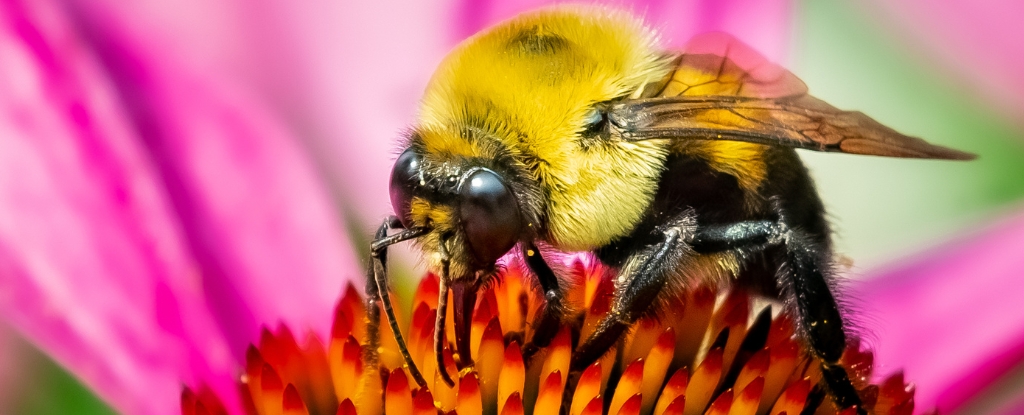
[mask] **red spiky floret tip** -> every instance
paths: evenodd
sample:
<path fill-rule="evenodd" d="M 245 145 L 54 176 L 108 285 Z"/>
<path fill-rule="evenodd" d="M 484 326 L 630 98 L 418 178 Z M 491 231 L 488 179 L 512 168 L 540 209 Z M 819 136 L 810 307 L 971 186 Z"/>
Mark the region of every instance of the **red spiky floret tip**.
<path fill-rule="evenodd" d="M 568 318 L 550 345 L 525 363 L 521 343 L 533 335 L 531 324 L 543 303 L 540 291 L 527 281 L 522 266 L 512 263 L 479 296 L 472 319 L 471 332 L 472 367 L 461 367 L 459 357 L 446 348 L 444 359 L 450 373 L 460 373 L 453 388 L 442 380 L 431 351 L 439 281 L 432 274 L 423 279 L 415 293 L 408 325 L 403 328 L 411 354 L 429 385 L 419 388 L 406 369 L 395 339 L 382 321 L 378 368 L 364 366 L 367 321 L 363 297 L 350 285 L 337 304 L 330 338 L 326 343 L 312 333 L 304 336 L 300 344 L 287 326 L 263 330 L 258 346 L 249 346 L 239 385 L 245 411 L 257 415 L 328 414 L 528 414 L 718 414 L 725 415 L 748 414 L 854 414 L 853 409 L 837 410 L 819 386 L 820 374 L 803 343 L 794 336 L 794 324 L 788 312 L 776 313 L 740 289 L 724 292 L 707 287 L 686 291 L 668 300 L 667 312 L 641 320 L 619 346 L 579 374 L 568 372 L 575 340 L 586 337 L 609 308 L 612 287 L 603 268 L 578 261 L 572 266 L 567 300 L 578 311 L 577 318 Z M 914 389 L 899 372 L 873 384 L 873 356 L 854 339 L 841 359 L 870 414 L 912 415 Z M 184 389 L 181 400 L 183 415 L 226 414 L 219 398 L 206 388 Z M 454 339 L 454 328 L 449 324 L 447 338 Z"/>

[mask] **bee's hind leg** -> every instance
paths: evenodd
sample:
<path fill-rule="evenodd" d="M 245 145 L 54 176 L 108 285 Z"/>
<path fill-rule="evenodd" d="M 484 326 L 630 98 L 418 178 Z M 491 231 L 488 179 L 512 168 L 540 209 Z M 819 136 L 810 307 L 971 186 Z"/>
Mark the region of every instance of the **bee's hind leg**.
<path fill-rule="evenodd" d="M 798 327 L 803 337 L 821 363 L 823 378 L 837 405 L 844 408 L 858 406 L 858 413 L 864 413 L 861 400 L 843 367 L 838 364 L 846 346 L 846 335 L 838 306 L 827 281 L 831 271 L 828 260 L 829 251 L 826 246 L 800 231 L 786 226 L 784 217 L 778 220 L 748 221 L 724 225 L 711 225 L 699 229 L 692 243 L 693 249 L 700 253 L 707 253 L 733 250 L 741 254 L 761 250 L 773 246 L 783 246 L 786 265 L 778 275 L 780 287 L 792 300 L 800 323 Z"/>
<path fill-rule="evenodd" d="M 693 224 L 692 215 L 684 214 L 677 219 L 659 228 L 660 241 L 643 246 L 630 253 L 623 263 L 616 282 L 616 292 L 609 313 L 601 320 L 593 333 L 577 349 L 573 356 L 570 370 L 574 372 L 581 371 L 605 354 L 637 320 L 647 314 L 656 302 L 670 276 L 674 275 L 686 256 L 691 253 L 688 247 L 688 241 L 692 236 Z"/>

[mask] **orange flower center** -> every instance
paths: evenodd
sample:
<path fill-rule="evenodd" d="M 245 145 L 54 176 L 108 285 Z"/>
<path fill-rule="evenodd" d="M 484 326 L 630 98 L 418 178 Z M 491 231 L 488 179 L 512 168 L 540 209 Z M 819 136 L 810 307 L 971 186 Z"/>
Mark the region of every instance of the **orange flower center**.
<path fill-rule="evenodd" d="M 363 362 L 367 320 L 362 297 L 350 285 L 336 307 L 331 337 L 326 346 L 316 335 L 308 334 L 301 346 L 287 327 L 263 331 L 259 345 L 247 349 L 245 370 L 239 381 L 244 408 L 251 414 L 461 414 L 685 414 L 854 414 L 853 408 L 839 412 L 818 385 L 821 374 L 806 348 L 794 335 L 793 321 L 786 312 L 772 313 L 779 308 L 737 290 L 724 293 L 706 287 L 684 292 L 667 300 L 658 315 L 642 319 L 616 347 L 581 373 L 569 373 L 569 365 L 576 342 L 590 334 L 609 307 L 613 287 L 604 269 L 575 262 L 569 280 L 568 303 L 577 310 L 576 317 L 564 323 L 552 343 L 526 363 L 520 345 L 533 335 L 531 323 L 544 303 L 541 294 L 526 278 L 520 265 L 512 264 L 497 278 L 497 282 L 481 290 L 472 321 L 471 338 L 474 366 L 464 368 L 458 356 L 446 349 L 445 360 L 449 373 L 460 373 L 454 388 L 443 383 L 431 351 L 439 281 L 430 274 L 421 282 L 414 297 L 410 324 L 404 331 L 412 355 L 429 385 L 420 389 L 407 372 L 393 336 L 382 321 L 379 367 L 367 367 Z M 900 372 L 872 385 L 872 354 L 853 341 L 841 361 L 861 395 L 866 410 L 873 414 L 911 414 L 913 410 L 913 387 L 905 383 Z M 197 393 L 187 387 L 182 394 L 182 414 L 190 415 L 225 413 L 218 397 L 201 387 Z M 449 323 L 447 339 L 454 339 L 454 328 Z"/>

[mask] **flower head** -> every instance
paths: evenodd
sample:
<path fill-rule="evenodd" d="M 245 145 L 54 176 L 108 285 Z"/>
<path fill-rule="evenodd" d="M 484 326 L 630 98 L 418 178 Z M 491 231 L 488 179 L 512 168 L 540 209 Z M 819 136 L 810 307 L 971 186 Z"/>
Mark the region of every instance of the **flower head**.
<path fill-rule="evenodd" d="M 445 360 L 450 373 L 460 373 L 454 387 L 449 387 L 441 378 L 432 356 L 433 320 L 437 305 L 438 279 L 430 274 L 420 284 L 414 297 L 410 324 L 406 328 L 410 351 L 429 385 L 418 388 L 406 368 L 393 336 L 386 332 L 379 348 L 380 367 L 365 366 L 366 324 L 362 298 L 351 285 L 336 306 L 331 337 L 326 344 L 311 333 L 298 341 L 287 325 L 264 331 L 258 346 L 248 347 L 244 373 L 239 380 L 247 406 L 260 415 L 276 414 L 387 413 L 523 413 L 524 408 L 533 408 L 533 413 L 608 414 L 713 414 L 844 413 L 853 411 L 837 411 L 819 384 L 820 372 L 803 343 L 795 335 L 791 316 L 771 302 L 757 301 L 740 288 L 722 292 L 705 286 L 666 299 L 659 314 L 641 320 L 619 345 L 581 373 L 570 373 L 569 365 L 575 344 L 594 330 L 599 318 L 607 313 L 612 293 L 611 281 L 604 267 L 577 260 L 571 267 L 569 300 L 580 311 L 561 326 L 552 343 L 530 359 L 524 359 L 521 344 L 533 335 L 532 326 L 543 297 L 514 262 L 483 289 L 472 317 L 471 337 L 474 366 L 465 366 L 459 356 L 446 349 Z M 911 414 L 914 407 L 913 390 L 898 372 L 873 385 L 872 354 L 852 342 L 840 363 L 845 365 L 871 414 Z M 199 407 L 221 407 L 213 395 L 184 390 L 182 400 L 183 414 L 197 413 Z M 454 339 L 454 326 L 448 324 L 448 339 Z"/>
<path fill-rule="evenodd" d="M 448 16 L 479 7 L 453 2 L 376 10 L 347 2 L 275 4 L 243 1 L 210 2 L 13 0 L 0 2 L 0 312 L 5 320 L 120 411 L 136 414 L 165 414 L 174 410 L 179 384 L 204 382 L 221 395 L 230 394 L 236 366 L 264 322 L 283 320 L 296 329 L 328 326 L 331 305 L 345 282 L 362 274 L 352 246 L 339 212 L 352 209 L 366 217 L 385 212 L 391 140 L 406 122 L 431 66 L 467 29 L 451 30 Z M 782 17 L 745 33 L 743 22 L 758 15 L 785 16 L 784 2 L 770 1 L 759 7 L 689 5 L 672 13 L 697 22 L 704 13 L 718 18 L 702 26 L 660 24 L 679 31 L 672 37 L 682 42 L 697 29 L 728 28 L 770 50 L 782 50 Z M 518 10 L 492 10 L 500 15 L 473 14 L 472 30 Z M 359 197 L 331 199 L 325 183 L 346 182 L 330 190 Z M 668 6 L 653 5 L 650 10 L 666 12 Z"/>
<path fill-rule="evenodd" d="M 260 336 L 259 324 L 280 319 L 296 330 L 328 327 L 329 309 L 345 279 L 360 274 L 336 212 L 356 206 L 365 218 L 387 210 L 385 189 L 391 137 L 406 124 L 431 63 L 461 37 L 537 2 L 408 2 L 399 7 L 372 9 L 358 2 L 142 1 L 0 1 L 0 308 L 3 318 L 120 411 L 136 414 L 176 413 L 180 382 L 203 386 L 191 394 L 196 412 L 221 412 L 214 396 L 222 397 L 225 411 L 238 414 L 235 381 L 247 344 Z M 920 262 L 942 268 L 942 287 L 949 295 L 933 296 L 934 270 L 921 267 L 894 273 L 883 281 L 865 283 L 867 302 L 893 297 L 884 312 L 894 326 L 880 334 L 882 349 L 893 332 L 902 335 L 883 362 L 908 364 L 905 355 L 915 358 L 910 374 L 931 386 L 917 394 L 928 406 L 962 388 L 962 378 L 978 380 L 943 408 L 956 408 L 1003 373 L 1021 358 L 1002 351 L 1020 349 L 1020 321 L 1006 319 L 1005 310 L 976 306 L 1006 299 L 1021 267 L 1012 242 L 985 237 L 971 245 L 1001 259 L 997 266 L 960 246 Z M 648 2 L 636 4 L 669 38 L 681 43 L 698 30 L 728 30 L 776 58 L 785 50 L 789 2 Z M 950 341 L 932 341 L 925 349 L 906 327 L 921 328 L 924 324 L 944 338 L 963 339 L 965 326 L 982 348 L 949 350 Z M 922 295 L 906 300 L 907 287 L 888 287 L 909 272 L 916 277 L 910 289 Z M 974 309 L 973 321 L 948 325 L 947 315 L 963 318 L 965 309 Z M 320 182 L 335 184 L 332 195 L 359 195 L 330 201 Z M 991 290 L 965 297 L 963 284 Z M 1007 232 L 1018 237 L 1024 233 L 1016 224 Z M 984 374 L 971 377 L 981 361 Z M 991 333 L 1004 333 L 996 343 Z"/>

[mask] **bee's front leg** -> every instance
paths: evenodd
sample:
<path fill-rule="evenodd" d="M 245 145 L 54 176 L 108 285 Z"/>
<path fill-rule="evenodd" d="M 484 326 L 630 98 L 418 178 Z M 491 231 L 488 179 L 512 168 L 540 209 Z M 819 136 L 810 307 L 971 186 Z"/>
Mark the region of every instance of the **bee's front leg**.
<path fill-rule="evenodd" d="M 420 387 L 428 385 L 425 380 L 412 361 L 407 347 L 399 328 L 390 299 L 389 286 L 387 270 L 387 248 L 392 244 L 416 236 L 417 232 L 408 230 L 396 235 L 388 235 L 389 229 L 404 229 L 397 216 L 389 216 L 379 227 L 371 244 L 370 262 L 368 266 L 366 286 L 367 340 L 367 346 L 364 350 L 363 360 L 369 367 L 377 368 L 379 357 L 377 353 L 380 342 L 380 314 L 382 306 L 387 317 L 389 324 L 398 344 L 400 351 L 408 364 L 408 370 Z"/>
<path fill-rule="evenodd" d="M 687 245 L 693 234 L 694 225 L 692 213 L 688 212 L 659 228 L 660 241 L 643 246 L 630 253 L 623 263 L 616 281 L 615 296 L 608 315 L 601 320 L 593 333 L 577 349 L 572 358 L 571 371 L 581 371 L 605 354 L 637 320 L 649 312 L 671 276 L 675 275 L 687 256 L 693 253 Z"/>
<path fill-rule="evenodd" d="M 527 361 L 541 348 L 546 347 L 554 338 L 565 315 L 565 307 L 563 303 L 564 292 L 560 288 L 557 276 L 543 258 L 536 246 L 532 242 L 523 245 L 523 256 L 528 267 L 537 278 L 543 291 L 545 299 L 545 305 L 538 322 L 534 328 L 534 334 L 527 344 L 523 348 L 523 356 Z"/>
<path fill-rule="evenodd" d="M 387 249 L 371 253 L 367 266 L 365 292 L 365 298 L 367 318 L 367 341 L 368 347 L 364 349 L 364 362 L 375 367 L 378 359 L 377 352 L 379 345 L 379 339 L 381 300 L 377 282 L 376 264 L 379 260 L 385 274 L 387 267 Z M 384 240 L 390 229 L 396 229 L 402 226 L 395 216 L 390 216 L 380 225 L 374 235 L 374 241 Z"/>

